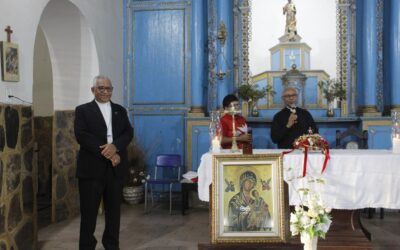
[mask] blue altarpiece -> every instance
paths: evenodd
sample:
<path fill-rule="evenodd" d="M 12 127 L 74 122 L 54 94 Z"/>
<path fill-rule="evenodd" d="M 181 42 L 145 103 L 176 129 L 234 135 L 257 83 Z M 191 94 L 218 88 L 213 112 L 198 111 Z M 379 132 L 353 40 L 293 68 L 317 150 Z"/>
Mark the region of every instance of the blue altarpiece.
<path fill-rule="evenodd" d="M 235 92 L 238 86 L 251 80 L 261 87 L 271 84 L 277 92 L 283 90 L 282 75 L 274 75 L 273 72 L 290 68 L 293 55 L 297 69 L 307 77 L 304 87 L 304 106 L 311 112 L 318 124 L 321 133 L 334 149 L 336 130 L 346 130 L 350 125 L 369 132 L 369 148 L 390 148 L 390 117 L 384 115 L 390 110 L 400 108 L 400 97 L 392 93 L 400 93 L 400 75 L 395 73 L 396 65 L 400 66 L 400 53 L 397 48 L 393 54 L 384 53 L 383 46 L 394 49 L 398 35 L 393 35 L 399 28 L 399 14 L 392 10 L 400 5 L 397 0 L 337 0 L 337 19 L 338 17 L 337 66 L 339 79 L 346 84 L 347 98 L 335 112 L 335 117 L 326 117 L 326 106 L 317 89 L 317 81 L 330 77 L 322 71 L 311 73 L 309 48 L 307 44 L 298 41 L 297 46 L 288 48 L 281 57 L 279 50 L 270 49 L 272 60 L 271 71 L 252 77 L 249 73 L 249 52 L 248 43 L 251 9 L 248 0 L 194 0 L 190 1 L 170 0 L 124 0 L 124 61 L 125 91 L 124 100 L 134 127 L 135 137 L 145 151 L 148 171 L 152 171 L 156 155 L 162 153 L 175 153 L 183 155 L 185 170 L 196 170 L 199 164 L 201 155 L 208 150 L 210 141 L 208 132 L 209 112 L 220 108 L 223 98 L 226 94 Z M 270 138 L 270 128 L 272 117 L 280 108 L 280 94 L 259 101 L 260 117 L 247 117 L 249 124 L 253 129 L 254 148 L 276 148 Z M 226 40 L 221 41 L 221 23 L 224 24 Z M 297 61 L 299 56 L 302 52 L 304 61 Z M 284 62 L 277 61 L 283 56 Z"/>

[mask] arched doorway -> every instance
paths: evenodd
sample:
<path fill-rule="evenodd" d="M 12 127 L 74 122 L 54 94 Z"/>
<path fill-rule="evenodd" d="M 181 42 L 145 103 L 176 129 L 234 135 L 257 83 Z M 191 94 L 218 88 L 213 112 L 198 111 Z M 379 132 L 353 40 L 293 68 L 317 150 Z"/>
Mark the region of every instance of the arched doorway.
<path fill-rule="evenodd" d="M 38 144 L 37 162 L 38 172 L 37 186 L 38 190 L 38 226 L 43 226 L 50 222 L 58 221 L 75 216 L 79 211 L 77 184 L 75 176 L 77 146 L 73 132 L 74 108 L 79 104 L 86 102 L 92 98 L 90 90 L 91 78 L 99 72 L 98 57 L 92 31 L 86 19 L 78 7 L 68 0 L 51 0 L 43 10 L 37 30 L 34 48 L 33 91 L 34 126 L 35 139 Z M 42 217 L 40 209 L 44 209 L 46 214 Z"/>

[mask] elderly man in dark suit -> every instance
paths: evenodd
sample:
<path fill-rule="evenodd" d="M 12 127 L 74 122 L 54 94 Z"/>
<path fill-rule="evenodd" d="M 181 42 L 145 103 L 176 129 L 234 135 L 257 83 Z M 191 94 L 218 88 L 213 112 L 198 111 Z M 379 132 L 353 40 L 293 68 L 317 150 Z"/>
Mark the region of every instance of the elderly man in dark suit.
<path fill-rule="evenodd" d="M 120 207 L 122 192 L 122 188 L 128 174 L 127 163 L 127 153 L 126 149 L 133 136 L 133 130 L 128 119 L 126 109 L 121 106 L 110 101 L 112 94 L 113 87 L 109 78 L 102 76 L 98 76 L 93 79 L 92 93 L 94 94 L 95 100 L 77 107 L 75 111 L 75 121 L 74 126 L 76 139 L 80 145 L 79 155 L 77 161 L 77 170 L 76 174 L 79 186 L 81 219 L 80 230 L 79 249 L 95 250 L 97 242 L 94 236 L 98 211 L 101 200 L 103 198 L 105 213 L 105 228 L 102 239 L 103 246 L 107 250 L 119 249 L 120 211 Z"/>

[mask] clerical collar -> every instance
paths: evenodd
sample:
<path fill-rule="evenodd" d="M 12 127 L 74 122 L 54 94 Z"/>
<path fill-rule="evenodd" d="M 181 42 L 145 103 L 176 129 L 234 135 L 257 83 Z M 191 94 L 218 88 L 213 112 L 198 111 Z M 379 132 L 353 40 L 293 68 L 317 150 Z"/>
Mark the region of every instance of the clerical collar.
<path fill-rule="evenodd" d="M 296 113 L 296 106 L 292 107 L 288 106 L 285 107 L 290 110 L 291 113 Z"/>

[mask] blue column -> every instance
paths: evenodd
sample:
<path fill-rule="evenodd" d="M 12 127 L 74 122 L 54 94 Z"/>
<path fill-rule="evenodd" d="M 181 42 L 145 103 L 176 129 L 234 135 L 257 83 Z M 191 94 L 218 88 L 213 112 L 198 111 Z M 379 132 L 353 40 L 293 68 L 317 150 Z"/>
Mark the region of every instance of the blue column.
<path fill-rule="evenodd" d="M 377 22 L 376 17 L 376 8 L 377 0 L 359 0 L 357 3 L 357 14 L 362 16 L 356 21 L 361 21 L 357 26 L 360 33 L 358 37 L 359 39 L 356 45 L 361 47 L 358 51 L 359 53 L 357 62 L 358 62 L 359 77 L 358 82 L 360 88 L 358 92 L 359 113 L 363 115 L 379 115 L 376 105 L 377 105 L 376 87 L 377 73 L 377 31 L 376 26 Z"/>
<path fill-rule="evenodd" d="M 221 107 L 223 98 L 228 94 L 232 93 L 234 84 L 233 75 L 233 1 L 217 0 L 217 31 L 218 31 L 222 20 L 225 24 L 227 35 L 226 41 L 223 47 L 217 39 L 217 50 L 218 54 L 217 63 L 217 70 L 221 69 L 222 71 L 227 73 L 221 81 L 217 77 L 218 91 L 218 101 L 217 106 Z"/>
<path fill-rule="evenodd" d="M 389 66 L 388 70 L 389 76 L 390 95 L 391 103 L 391 108 L 396 109 L 400 109 L 400 0 L 390 0 L 390 4 L 391 6 L 389 16 L 390 14 L 390 24 L 388 28 L 389 30 L 389 39 L 388 43 L 389 47 L 387 49 L 389 52 Z"/>
<path fill-rule="evenodd" d="M 207 33 L 207 12 L 206 5 L 207 1 L 199 0 L 192 0 L 192 19 L 191 30 L 192 34 L 191 45 L 192 46 L 191 51 L 192 58 L 191 63 L 191 113 L 195 113 L 204 114 L 205 110 L 205 103 L 203 98 L 204 96 L 204 85 L 207 85 L 207 78 L 205 50 Z"/>

